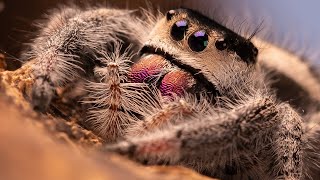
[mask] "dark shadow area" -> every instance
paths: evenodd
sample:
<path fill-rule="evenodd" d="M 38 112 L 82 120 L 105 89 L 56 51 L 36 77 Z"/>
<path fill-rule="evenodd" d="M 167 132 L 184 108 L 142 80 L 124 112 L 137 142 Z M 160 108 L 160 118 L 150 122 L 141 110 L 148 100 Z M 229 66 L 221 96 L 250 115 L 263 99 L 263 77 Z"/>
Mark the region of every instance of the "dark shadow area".
<path fill-rule="evenodd" d="M 8 62 L 8 69 L 11 70 L 17 69 L 21 64 L 17 59 L 20 55 L 21 51 L 23 48 L 23 44 L 28 43 L 36 35 L 37 29 L 33 25 L 34 21 L 41 18 L 48 10 L 56 7 L 60 4 L 65 4 L 72 3 L 81 6 L 88 4 L 102 4 L 103 6 L 107 6 L 123 8 L 135 8 L 151 6 L 159 8 L 164 11 L 174 7 L 178 7 L 178 3 L 172 2 L 167 2 L 152 0 L 148 0 L 153 3 L 146 4 L 146 0 L 96 0 L 94 1 L 86 0 L 21 0 L 0 0 L 0 4 L 3 4 L 3 8 L 0 8 L 0 23 L 0 53 L 5 54 Z"/>

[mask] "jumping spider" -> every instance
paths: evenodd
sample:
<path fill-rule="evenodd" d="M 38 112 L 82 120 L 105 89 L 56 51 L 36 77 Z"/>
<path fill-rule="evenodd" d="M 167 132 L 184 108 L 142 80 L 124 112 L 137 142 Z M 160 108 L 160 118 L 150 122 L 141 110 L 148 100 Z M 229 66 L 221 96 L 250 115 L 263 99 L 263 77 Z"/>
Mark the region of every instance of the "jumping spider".
<path fill-rule="evenodd" d="M 87 81 L 80 100 L 88 112 L 87 124 L 96 133 L 107 141 L 116 143 L 111 145 L 105 145 L 106 150 L 119 153 L 146 164 L 160 164 L 181 165 L 192 168 L 203 174 L 224 179 L 307 179 L 319 172 L 319 155 L 316 151 L 318 141 L 314 138 L 320 130 L 317 126 L 305 133 L 306 127 L 300 115 L 287 103 L 279 101 L 269 86 L 269 81 L 257 63 L 258 50 L 249 39 L 244 38 L 223 26 L 197 12 L 186 9 L 171 10 L 164 16 L 155 17 L 146 11 L 141 12 L 106 8 L 91 8 L 83 9 L 72 7 L 64 7 L 50 15 L 47 21 L 42 24 L 39 36 L 31 43 L 30 50 L 25 54 L 27 59 L 36 59 L 33 68 L 34 83 L 31 103 L 37 111 L 45 111 L 49 106 L 57 88 L 76 82 L 80 79 Z"/>

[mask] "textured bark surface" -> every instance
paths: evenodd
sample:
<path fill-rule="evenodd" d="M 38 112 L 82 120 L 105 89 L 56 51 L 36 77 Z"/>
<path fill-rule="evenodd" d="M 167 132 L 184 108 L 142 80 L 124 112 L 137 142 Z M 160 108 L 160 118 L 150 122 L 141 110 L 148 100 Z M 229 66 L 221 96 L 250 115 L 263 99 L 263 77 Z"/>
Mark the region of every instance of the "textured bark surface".
<path fill-rule="evenodd" d="M 62 101 L 56 100 L 55 105 L 60 113 L 49 113 L 45 115 L 40 115 L 32 110 L 27 100 L 30 94 L 30 89 L 33 81 L 30 75 L 31 70 L 30 65 L 32 61 L 16 71 L 5 71 L 4 59 L 0 57 L 0 120 L 1 124 L 0 129 L 0 169 L 1 179 L 9 179 L 44 180 L 57 179 L 61 180 L 80 179 L 176 179 L 211 179 L 198 174 L 191 170 L 180 167 L 161 167 L 157 166 L 149 167 L 142 166 L 117 155 L 99 152 L 98 149 L 103 145 L 103 141 L 90 131 L 83 128 L 78 124 L 77 113 L 70 113 L 70 109 L 63 105 Z M 61 113 L 68 113 L 69 118 L 65 119 Z"/>

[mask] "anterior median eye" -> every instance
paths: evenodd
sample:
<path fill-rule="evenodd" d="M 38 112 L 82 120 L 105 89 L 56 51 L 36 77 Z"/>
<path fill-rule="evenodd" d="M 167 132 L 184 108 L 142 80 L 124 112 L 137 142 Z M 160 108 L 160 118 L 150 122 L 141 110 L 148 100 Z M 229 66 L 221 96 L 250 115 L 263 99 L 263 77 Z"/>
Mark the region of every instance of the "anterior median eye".
<path fill-rule="evenodd" d="M 208 45 L 208 37 L 207 33 L 203 30 L 201 30 L 194 33 L 194 34 L 189 37 L 188 43 L 192 51 L 199 52 L 204 50 Z"/>
<path fill-rule="evenodd" d="M 181 21 L 177 21 L 172 27 L 171 31 L 171 35 L 174 40 L 179 41 L 183 39 L 188 29 L 188 21 L 186 20 L 179 20 Z"/>

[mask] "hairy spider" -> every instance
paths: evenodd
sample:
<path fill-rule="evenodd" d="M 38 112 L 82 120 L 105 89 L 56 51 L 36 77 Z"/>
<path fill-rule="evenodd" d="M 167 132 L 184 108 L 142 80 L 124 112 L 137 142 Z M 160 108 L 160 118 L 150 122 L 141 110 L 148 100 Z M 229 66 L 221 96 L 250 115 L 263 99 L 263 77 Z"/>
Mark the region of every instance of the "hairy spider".
<path fill-rule="evenodd" d="M 104 146 L 106 150 L 119 153 L 146 164 L 160 164 L 181 165 L 192 168 L 204 174 L 225 179 L 308 179 L 319 174 L 319 125 L 309 127 L 319 119 L 305 120 L 287 103 L 277 100 L 276 96 L 269 86 L 269 80 L 265 75 L 257 62 L 258 50 L 251 41 L 251 37 L 247 39 L 195 11 L 184 9 L 171 10 L 164 16 L 155 17 L 146 11 L 141 12 L 106 8 L 91 8 L 83 9 L 72 7 L 64 7 L 51 14 L 46 22 L 42 24 L 39 36 L 31 43 L 30 50 L 25 54 L 27 59 L 36 59 L 32 69 L 35 80 L 31 101 L 36 110 L 45 111 L 49 106 L 57 88 L 72 83 L 78 83 L 80 78 L 86 81 L 84 89 L 80 94 L 84 107 L 88 112 L 87 124 L 94 132 L 113 144 Z"/>

